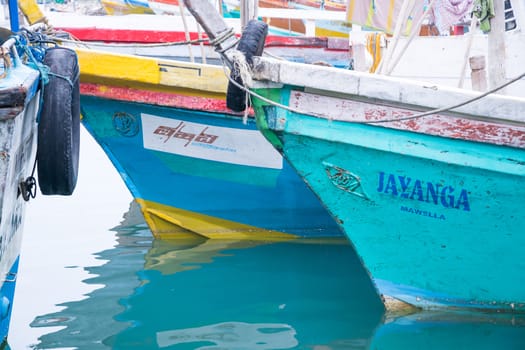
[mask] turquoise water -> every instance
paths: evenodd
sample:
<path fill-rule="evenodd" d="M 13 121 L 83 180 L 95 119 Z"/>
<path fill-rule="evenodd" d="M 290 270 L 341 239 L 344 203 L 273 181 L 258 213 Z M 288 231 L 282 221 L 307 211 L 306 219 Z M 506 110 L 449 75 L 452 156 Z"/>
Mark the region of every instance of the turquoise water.
<path fill-rule="evenodd" d="M 29 325 L 44 331 L 33 349 L 252 349 L 504 349 L 525 349 L 525 319 L 508 316 L 484 315 L 469 313 L 421 313 L 397 317 L 385 315 L 374 288 L 350 245 L 343 240 L 307 241 L 275 243 L 227 241 L 160 241 L 153 238 L 133 205 L 121 224 L 112 229 L 116 234 L 117 245 L 96 254 L 105 264 L 85 268 L 92 277 L 84 280 L 85 284 L 102 286 L 88 293 L 86 299 L 63 302 L 61 311 L 38 315 Z"/>
<path fill-rule="evenodd" d="M 107 264 L 87 269 L 95 276 L 83 282 L 105 286 L 94 291 L 84 300 L 63 303 L 65 310 L 35 317 L 31 327 L 46 327 L 65 326 L 61 330 L 40 336 L 38 349 L 49 349 L 62 347 L 91 349 L 95 341 L 115 349 L 154 349 L 163 348 L 186 349 L 274 349 L 311 348 L 315 346 L 329 346 L 338 348 L 368 341 L 382 316 L 382 308 L 369 280 L 349 246 L 345 242 L 267 244 L 259 242 L 218 241 L 172 242 L 152 240 L 150 232 L 141 225 L 131 226 L 125 224 L 117 227 L 118 246 L 96 254 Z"/>
<path fill-rule="evenodd" d="M 39 197 L 31 206 L 27 217 L 11 327 L 8 341 L 11 349 L 196 349 L 204 350 L 297 349 L 327 350 L 358 349 L 525 349 L 525 316 L 451 312 L 425 312 L 402 316 L 385 314 L 372 285 L 350 245 L 344 240 L 286 242 L 278 243 L 219 241 L 197 241 L 171 242 L 154 240 L 134 205 L 129 206 L 131 198 L 111 166 L 97 148 L 85 136 L 81 149 L 81 169 L 78 187 L 73 200 Z"/>

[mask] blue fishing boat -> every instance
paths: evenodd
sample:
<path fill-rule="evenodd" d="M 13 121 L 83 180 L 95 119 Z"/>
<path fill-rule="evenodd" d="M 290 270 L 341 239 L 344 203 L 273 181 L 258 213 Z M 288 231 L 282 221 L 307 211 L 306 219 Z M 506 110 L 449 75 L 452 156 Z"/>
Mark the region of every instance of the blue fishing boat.
<path fill-rule="evenodd" d="M 525 77 L 524 73 L 485 93 L 441 86 L 419 81 L 283 61 L 253 56 L 252 82 L 248 82 L 259 129 L 292 166 L 326 206 L 352 242 L 374 280 L 388 307 L 399 304 L 427 308 L 468 308 L 525 312 L 525 263 L 521 257 L 525 244 L 525 208 L 521 203 L 525 195 L 525 97 L 496 94 L 499 89 Z M 195 0 L 190 8 L 199 21 L 206 22 L 200 15 L 211 15 L 200 2 Z M 251 42 L 257 42 L 260 23 L 255 23 L 244 32 Z M 223 24 L 209 19 L 206 31 L 220 33 Z M 235 61 L 227 52 L 225 58 Z"/>
<path fill-rule="evenodd" d="M 192 236 L 229 239 L 290 239 L 298 237 L 319 237 L 342 236 L 342 232 L 312 191 L 305 185 L 293 169 L 258 131 L 253 118 L 234 112 L 225 106 L 227 80 L 222 67 L 177 61 L 118 54 L 100 51 L 77 49 L 80 65 L 82 123 L 104 150 L 119 172 L 133 196 L 137 200 L 154 235 L 161 238 L 178 238 Z"/>
<path fill-rule="evenodd" d="M 17 18 L 10 23 L 13 31 L 0 27 L 1 54 L 2 67 L 0 75 L 0 333 L 0 341 L 4 347 L 8 333 L 19 263 L 26 203 L 37 195 L 37 176 L 41 194 L 49 195 L 68 195 L 72 193 L 76 183 L 78 164 L 78 133 L 80 125 L 78 109 L 78 67 L 74 51 L 63 48 L 49 48 L 45 44 L 34 40 L 45 27 L 41 25 L 30 28 L 19 29 Z M 38 177 L 34 172 L 38 167 Z"/>

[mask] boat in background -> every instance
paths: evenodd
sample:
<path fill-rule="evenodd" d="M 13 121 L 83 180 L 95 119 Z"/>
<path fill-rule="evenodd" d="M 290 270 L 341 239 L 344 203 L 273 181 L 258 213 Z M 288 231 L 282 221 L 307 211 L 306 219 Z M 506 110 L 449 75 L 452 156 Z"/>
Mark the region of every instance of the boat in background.
<path fill-rule="evenodd" d="M 75 102 L 78 110 L 78 90 L 75 101 L 75 83 L 78 88 L 78 80 L 75 80 L 75 67 L 78 79 L 78 68 L 74 51 L 63 48 L 49 48 L 46 44 L 33 40 L 46 29 L 42 24 L 20 29 L 18 18 L 10 21 L 11 30 L 1 27 L 0 34 L 2 67 L 0 77 L 0 271 L 0 341 L 3 349 L 8 334 L 19 264 L 25 214 L 29 201 L 37 195 L 37 182 L 43 195 L 71 195 L 76 184 L 78 169 L 78 134 L 80 122 L 79 113 L 75 113 Z M 42 65 L 49 66 L 48 77 L 43 75 Z M 52 74 L 60 75 L 66 79 L 60 79 Z M 38 177 L 34 172 L 38 167 Z"/>
<path fill-rule="evenodd" d="M 160 15 L 180 15 L 182 10 L 184 13 L 184 2 L 177 0 L 148 0 L 148 4 L 155 14 Z M 238 4 L 235 4 L 238 6 L 229 6 L 228 3 L 224 2 L 221 0 L 209 0 L 225 18 L 240 18 L 240 10 Z"/>
<path fill-rule="evenodd" d="M 525 248 L 525 207 L 520 204 L 525 195 L 525 97 L 496 94 L 499 89 L 523 80 L 525 72 L 484 93 L 375 74 L 277 60 L 265 57 L 251 57 L 253 64 L 247 90 L 251 95 L 258 126 L 262 133 L 288 161 L 329 210 L 353 244 L 384 298 L 387 307 L 400 304 L 422 308 L 465 308 L 496 312 L 525 312 L 525 262 L 520 258 Z M 200 0 L 185 0 L 188 7 L 211 38 L 223 31 L 226 25 Z M 243 34 L 255 48 L 263 39 L 262 22 L 252 21 Z M 492 30 L 504 35 L 524 35 L 519 19 L 514 33 L 504 33 L 504 13 L 498 5 Z M 224 56 L 234 67 L 235 52 L 226 49 Z M 525 62 L 522 50 L 519 62 Z"/>
<path fill-rule="evenodd" d="M 309 8 L 329 10 L 338 11 L 347 11 L 347 4 L 348 0 L 294 0 L 297 7 L 303 7 Z"/>
<path fill-rule="evenodd" d="M 257 12 L 262 20 L 269 25 L 281 28 L 283 34 L 291 34 L 324 37 L 322 36 L 332 37 L 349 38 L 351 30 L 351 24 L 346 21 L 345 11 L 347 7 L 339 8 L 323 8 L 318 6 L 302 5 L 296 1 L 268 0 L 258 0 L 258 8 Z"/>
<path fill-rule="evenodd" d="M 100 3 L 108 15 L 117 15 L 140 14 L 154 14 L 153 9 L 149 7 L 149 2 L 144 0 L 100 0 Z"/>
<path fill-rule="evenodd" d="M 59 12 L 47 12 L 45 16 L 47 21 L 53 25 L 56 40 L 62 40 L 62 44 L 72 47 L 82 47 L 126 54 L 213 64 L 222 64 L 220 57 L 206 35 L 198 26 L 193 17 L 188 17 L 185 27 L 180 16 L 156 15 L 154 21 L 145 21 L 150 16 L 137 14 L 122 16 L 92 16 L 80 14 L 71 14 Z M 329 37 L 286 36 L 269 34 L 264 45 L 266 54 L 297 62 L 327 64 L 341 68 L 350 68 L 352 63 L 348 40 L 343 38 Z M 239 19 L 225 19 L 239 38 L 241 31 Z"/>

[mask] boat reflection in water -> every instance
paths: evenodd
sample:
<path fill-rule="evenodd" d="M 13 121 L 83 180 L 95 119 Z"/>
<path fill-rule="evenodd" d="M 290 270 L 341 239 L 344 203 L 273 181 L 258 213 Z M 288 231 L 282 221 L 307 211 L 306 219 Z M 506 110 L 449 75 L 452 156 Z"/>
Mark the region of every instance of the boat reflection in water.
<path fill-rule="evenodd" d="M 83 300 L 64 303 L 63 311 L 38 317 L 33 322 L 33 327 L 52 327 L 49 334 L 41 336 L 35 350 L 68 347 L 82 349 L 264 349 L 349 349 L 472 348 L 481 349 L 499 347 L 510 349 L 525 348 L 525 320 L 516 316 L 427 312 L 397 317 L 386 315 L 370 279 L 350 245 L 342 239 L 292 241 L 275 243 L 218 240 L 188 241 L 155 241 L 133 204 L 121 225 L 116 228 L 118 243 L 117 247 L 99 253 L 100 258 L 108 261 L 104 266 L 88 268 L 89 273 L 99 275 L 84 282 L 104 286 L 92 292 Z M 65 327 L 57 332 L 55 326 Z"/>

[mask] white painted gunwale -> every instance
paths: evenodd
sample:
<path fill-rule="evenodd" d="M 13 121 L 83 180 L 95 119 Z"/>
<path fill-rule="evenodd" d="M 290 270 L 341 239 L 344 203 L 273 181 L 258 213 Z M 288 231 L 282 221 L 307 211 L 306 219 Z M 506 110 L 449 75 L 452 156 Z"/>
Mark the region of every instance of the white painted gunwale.
<path fill-rule="evenodd" d="M 450 107 L 478 97 L 482 93 L 473 91 L 413 80 L 315 65 L 301 64 L 264 57 L 257 57 L 254 61 L 253 74 L 254 80 L 251 87 L 255 88 L 276 84 L 290 85 L 312 90 L 321 95 L 334 96 L 355 99 L 374 99 L 381 103 L 409 106 L 413 106 L 415 111 L 422 111 Z M 454 113 L 460 113 L 471 118 L 493 122 L 517 124 L 521 125 L 525 124 L 525 97 L 491 94 L 478 100 L 461 107 L 454 109 Z M 332 118 L 328 113 L 323 117 Z"/>

